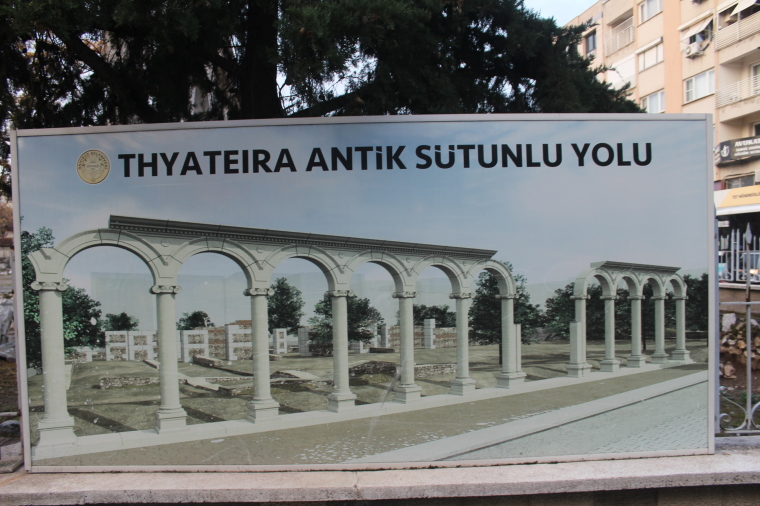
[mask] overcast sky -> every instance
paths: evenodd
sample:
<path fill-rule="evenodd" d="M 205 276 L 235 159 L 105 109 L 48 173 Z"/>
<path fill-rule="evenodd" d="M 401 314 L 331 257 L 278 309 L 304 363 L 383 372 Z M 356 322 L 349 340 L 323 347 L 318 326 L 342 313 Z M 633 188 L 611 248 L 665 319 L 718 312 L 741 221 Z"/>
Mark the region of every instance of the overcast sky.
<path fill-rule="evenodd" d="M 545 17 L 553 17 L 560 25 L 564 25 L 572 19 L 596 3 L 590 0 L 525 0 L 524 4 L 529 8 L 540 12 Z"/>

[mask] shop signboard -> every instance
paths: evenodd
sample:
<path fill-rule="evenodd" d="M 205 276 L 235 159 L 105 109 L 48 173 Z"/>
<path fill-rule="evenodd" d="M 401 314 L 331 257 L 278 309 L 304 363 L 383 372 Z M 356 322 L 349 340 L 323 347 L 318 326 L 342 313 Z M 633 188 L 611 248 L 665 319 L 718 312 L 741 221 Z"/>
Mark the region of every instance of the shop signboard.
<path fill-rule="evenodd" d="M 33 471 L 352 469 L 431 467 L 709 453 L 713 447 L 712 310 L 700 309 L 712 296 L 711 120 L 705 115 L 466 115 L 276 120 L 122 126 L 18 131 L 12 136 L 16 251 L 17 310 L 26 467 Z"/>

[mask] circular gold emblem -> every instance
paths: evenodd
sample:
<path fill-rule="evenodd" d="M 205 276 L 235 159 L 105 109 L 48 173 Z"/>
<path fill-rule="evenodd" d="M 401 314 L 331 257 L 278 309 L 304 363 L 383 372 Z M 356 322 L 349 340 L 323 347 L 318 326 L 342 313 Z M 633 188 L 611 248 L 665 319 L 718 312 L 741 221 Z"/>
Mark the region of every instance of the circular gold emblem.
<path fill-rule="evenodd" d="M 88 150 L 79 157 L 77 163 L 77 172 L 81 180 L 89 184 L 97 184 L 106 179 L 110 171 L 110 162 L 106 154 L 98 150 Z"/>

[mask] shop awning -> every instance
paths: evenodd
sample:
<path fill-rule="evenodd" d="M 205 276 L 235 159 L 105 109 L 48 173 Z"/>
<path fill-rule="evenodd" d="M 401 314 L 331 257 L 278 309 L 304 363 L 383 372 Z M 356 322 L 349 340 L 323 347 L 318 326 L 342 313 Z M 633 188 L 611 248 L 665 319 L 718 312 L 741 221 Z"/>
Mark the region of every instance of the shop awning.
<path fill-rule="evenodd" d="M 719 216 L 757 212 L 760 212 L 760 185 L 754 185 L 726 190 L 714 191 L 714 201 L 716 209 L 716 215 Z"/>

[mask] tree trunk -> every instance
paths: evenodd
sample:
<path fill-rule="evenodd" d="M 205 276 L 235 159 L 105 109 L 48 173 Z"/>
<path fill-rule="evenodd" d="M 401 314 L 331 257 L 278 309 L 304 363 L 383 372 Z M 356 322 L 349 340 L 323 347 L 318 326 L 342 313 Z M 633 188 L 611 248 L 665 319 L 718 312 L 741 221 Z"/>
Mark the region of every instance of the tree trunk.
<path fill-rule="evenodd" d="M 239 118 L 244 119 L 273 118 L 281 116 L 282 112 L 277 83 L 277 59 L 278 43 L 277 38 L 278 2 L 263 0 L 249 0 L 244 27 L 244 45 L 238 79 L 240 103 Z"/>

